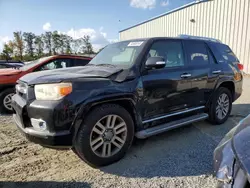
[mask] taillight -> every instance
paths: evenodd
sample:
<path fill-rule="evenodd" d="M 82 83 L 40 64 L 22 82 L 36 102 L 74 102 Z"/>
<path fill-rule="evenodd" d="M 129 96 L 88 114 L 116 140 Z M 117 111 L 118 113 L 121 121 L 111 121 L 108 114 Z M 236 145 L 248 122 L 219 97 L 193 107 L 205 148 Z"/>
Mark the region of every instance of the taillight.
<path fill-rule="evenodd" d="M 239 70 L 243 71 L 244 67 L 243 64 L 238 63 L 237 65 L 239 69 Z"/>

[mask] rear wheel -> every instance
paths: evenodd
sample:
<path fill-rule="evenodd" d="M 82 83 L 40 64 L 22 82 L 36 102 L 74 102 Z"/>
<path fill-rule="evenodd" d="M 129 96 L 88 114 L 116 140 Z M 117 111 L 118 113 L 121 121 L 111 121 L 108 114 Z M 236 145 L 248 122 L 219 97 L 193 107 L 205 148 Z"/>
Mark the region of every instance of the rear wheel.
<path fill-rule="evenodd" d="M 75 139 L 74 148 L 80 158 L 86 162 L 93 167 L 105 166 L 115 162 L 121 159 L 125 154 L 131 145 L 134 137 L 134 124 L 132 119 L 129 113 L 122 107 L 118 105 L 112 104 L 107 104 L 98 107 L 93 110 L 89 113 L 85 119 L 84 123 L 80 127 Z"/>
<path fill-rule="evenodd" d="M 214 124 L 221 124 L 225 122 L 228 118 L 231 112 L 232 106 L 232 93 L 226 88 L 222 87 L 218 89 L 210 105 L 209 114 L 209 121 Z"/>
<path fill-rule="evenodd" d="M 1 93 L 0 94 L 0 113 L 12 113 L 12 104 L 11 106 L 12 97 L 15 93 L 14 89 L 12 88 L 10 88 L 5 90 Z"/>

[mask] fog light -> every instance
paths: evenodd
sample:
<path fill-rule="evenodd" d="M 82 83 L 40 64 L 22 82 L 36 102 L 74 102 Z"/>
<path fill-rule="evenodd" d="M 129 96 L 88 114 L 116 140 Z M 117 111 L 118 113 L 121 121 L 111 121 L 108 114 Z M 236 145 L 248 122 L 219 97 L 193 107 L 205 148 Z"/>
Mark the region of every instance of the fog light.
<path fill-rule="evenodd" d="M 31 123 L 34 128 L 34 129 L 38 130 L 42 130 L 42 131 L 46 130 L 47 127 L 46 122 L 41 119 L 37 119 L 31 118 Z"/>

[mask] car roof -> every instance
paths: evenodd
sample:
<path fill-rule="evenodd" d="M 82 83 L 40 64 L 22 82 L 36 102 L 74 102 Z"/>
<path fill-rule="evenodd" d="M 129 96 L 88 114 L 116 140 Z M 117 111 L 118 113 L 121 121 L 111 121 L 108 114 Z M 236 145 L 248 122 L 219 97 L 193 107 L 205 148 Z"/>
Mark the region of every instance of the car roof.
<path fill-rule="evenodd" d="M 199 39 L 192 38 L 188 38 L 174 37 L 150 37 L 148 38 L 139 38 L 133 39 L 122 41 L 120 42 L 138 41 L 142 41 L 157 40 L 179 40 L 194 41 L 203 41 L 209 43 L 209 42 L 212 43 L 217 43 L 222 44 L 224 43 L 220 43 L 215 41 L 204 39 L 199 38 Z"/>

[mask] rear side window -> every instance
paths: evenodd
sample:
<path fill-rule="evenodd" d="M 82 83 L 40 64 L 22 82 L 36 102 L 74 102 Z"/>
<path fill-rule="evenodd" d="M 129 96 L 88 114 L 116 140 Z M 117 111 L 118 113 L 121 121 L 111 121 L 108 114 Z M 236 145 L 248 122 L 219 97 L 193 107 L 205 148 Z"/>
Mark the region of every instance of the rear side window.
<path fill-rule="evenodd" d="M 74 62 L 74 66 L 84 66 L 89 63 L 90 60 L 82 59 L 75 59 Z"/>
<path fill-rule="evenodd" d="M 230 48 L 229 46 L 222 44 L 218 44 L 220 43 L 216 44 L 216 47 L 217 49 L 221 54 L 224 60 L 231 62 L 237 62 L 239 61 L 235 54 L 233 52 Z"/>
<path fill-rule="evenodd" d="M 193 65 L 205 65 L 209 63 L 208 53 L 207 48 L 204 42 L 196 41 L 185 41 L 185 45 L 187 54 L 188 61 Z"/>

